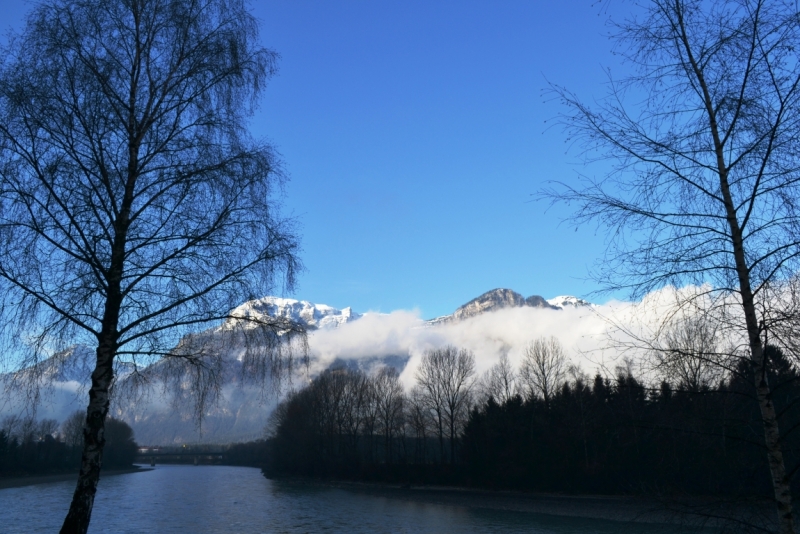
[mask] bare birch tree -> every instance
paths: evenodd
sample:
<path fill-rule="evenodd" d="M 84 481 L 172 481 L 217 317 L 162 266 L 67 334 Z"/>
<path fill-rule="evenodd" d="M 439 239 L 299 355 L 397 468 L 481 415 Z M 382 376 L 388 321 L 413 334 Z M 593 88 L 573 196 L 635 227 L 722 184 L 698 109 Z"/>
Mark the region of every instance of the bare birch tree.
<path fill-rule="evenodd" d="M 565 88 L 551 87 L 568 109 L 560 119 L 569 137 L 583 147 L 588 161 L 603 159 L 612 162 L 612 170 L 600 179 L 583 178 L 579 185 L 556 185 L 544 195 L 576 205 L 575 224 L 593 221 L 610 228 L 612 237 L 605 259 L 594 274 L 609 289 L 628 289 L 635 298 L 661 286 L 707 285 L 728 324 L 730 337 L 744 339 L 741 352 L 755 370 L 754 388 L 764 430 L 766 449 L 781 533 L 795 532 L 790 483 L 785 467 L 779 425 L 767 377 L 764 349 L 773 318 L 766 292 L 788 282 L 800 268 L 800 214 L 797 207 L 800 194 L 800 62 L 796 61 L 800 44 L 800 15 L 796 2 L 777 0 L 652 0 L 642 5 L 641 15 L 616 25 L 617 50 L 635 72 L 623 81 L 609 80 L 607 97 L 589 105 Z"/>
<path fill-rule="evenodd" d="M 428 429 L 433 426 L 431 414 L 427 405 L 426 394 L 420 386 L 416 384 L 409 393 L 408 397 L 406 422 L 409 426 L 414 438 L 414 463 L 427 464 L 427 449 Z"/>
<path fill-rule="evenodd" d="M 445 376 L 442 359 L 436 356 L 436 351 L 432 350 L 425 353 L 416 374 L 417 385 L 415 398 L 418 406 L 423 407 L 425 412 L 430 418 L 439 442 L 439 463 L 445 463 L 445 448 L 444 444 L 445 434 L 445 401 L 444 386 Z"/>
<path fill-rule="evenodd" d="M 286 368 L 291 356 L 282 340 L 300 330 L 289 322 L 230 317 L 230 310 L 243 300 L 269 293 L 278 281 L 290 286 L 297 266 L 297 244 L 290 223 L 279 216 L 274 198 L 281 181 L 275 154 L 268 145 L 249 138 L 245 123 L 274 69 L 276 54 L 259 46 L 257 24 L 241 0 L 47 0 L 34 6 L 22 33 L 11 38 L 0 63 L 0 285 L 3 339 L 17 346 L 5 353 L 29 355 L 17 364 L 30 367 L 64 343 L 82 342 L 96 348 L 84 428 L 84 446 L 78 483 L 61 532 L 87 532 L 100 473 L 115 361 L 123 360 L 140 367 L 161 358 L 174 359 L 185 380 L 193 380 L 204 403 L 218 393 L 221 351 L 200 342 L 211 337 L 186 336 L 199 327 L 218 326 L 218 334 L 248 340 L 242 362 L 242 377 L 266 375 Z"/>

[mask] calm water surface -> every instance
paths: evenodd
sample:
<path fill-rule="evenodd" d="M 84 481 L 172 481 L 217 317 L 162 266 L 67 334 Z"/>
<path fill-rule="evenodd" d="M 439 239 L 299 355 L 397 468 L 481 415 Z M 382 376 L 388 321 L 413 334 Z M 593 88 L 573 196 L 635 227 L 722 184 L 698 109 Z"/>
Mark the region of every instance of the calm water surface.
<path fill-rule="evenodd" d="M 481 505 L 480 499 L 451 497 L 441 502 L 422 502 L 418 499 L 386 494 L 380 491 L 358 491 L 273 481 L 264 478 L 258 469 L 222 466 L 158 466 L 152 471 L 106 477 L 101 480 L 95 504 L 90 532 L 135 533 L 258 533 L 269 532 L 292 533 L 341 532 L 353 534 L 380 532 L 393 533 L 531 533 L 551 534 L 580 533 L 619 533 L 666 534 L 677 530 L 651 525 L 559 516 L 537 513 L 487 508 Z M 55 482 L 18 488 L 0 490 L 0 531 L 11 533 L 56 532 L 68 508 L 75 482 Z"/>

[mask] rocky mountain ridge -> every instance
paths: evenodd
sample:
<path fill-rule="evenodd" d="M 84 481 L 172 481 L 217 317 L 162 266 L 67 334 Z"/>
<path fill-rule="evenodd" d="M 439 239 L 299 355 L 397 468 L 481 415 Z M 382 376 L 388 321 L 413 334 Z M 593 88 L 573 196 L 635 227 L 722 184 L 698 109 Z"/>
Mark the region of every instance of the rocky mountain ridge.
<path fill-rule="evenodd" d="M 558 296 L 547 300 L 538 295 L 532 295 L 526 298 L 521 294 L 507 288 L 499 288 L 488 291 L 456 309 L 453 314 L 435 318 L 425 322 L 430 326 L 435 326 L 441 324 L 460 321 L 485 313 L 507 308 L 520 307 L 530 307 L 555 310 L 561 310 L 567 308 L 590 307 L 594 305 L 582 299 L 572 296 Z"/>
<path fill-rule="evenodd" d="M 340 310 L 324 304 L 316 304 L 308 301 L 268 296 L 244 303 L 232 311 L 232 315 L 243 317 L 282 317 L 297 322 L 310 330 L 335 328 L 363 317 L 349 307 Z M 596 305 L 575 296 L 563 295 L 548 299 L 538 295 L 525 296 L 508 288 L 498 288 L 486 292 L 456 309 L 452 314 L 438 317 L 425 321 L 429 326 L 454 321 L 464 320 L 477 315 L 511 307 L 529 307 L 556 310 L 571 308 L 592 307 Z"/>

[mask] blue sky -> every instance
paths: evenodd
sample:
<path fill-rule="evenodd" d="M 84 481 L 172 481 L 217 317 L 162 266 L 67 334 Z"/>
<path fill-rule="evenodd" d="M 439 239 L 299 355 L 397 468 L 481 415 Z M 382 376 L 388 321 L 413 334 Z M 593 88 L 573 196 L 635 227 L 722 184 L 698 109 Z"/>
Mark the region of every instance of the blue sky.
<path fill-rule="evenodd" d="M 504 286 L 527 295 L 587 294 L 598 287 L 587 279 L 589 268 L 603 252 L 605 234 L 591 227 L 575 229 L 560 222 L 569 211 L 530 201 L 546 180 L 573 181 L 578 173 L 602 173 L 602 168 L 583 168 L 561 131 L 545 123 L 559 112 L 558 104 L 541 95 L 549 80 L 569 87 L 590 100 L 603 94 L 604 68 L 620 68 L 607 35 L 608 8 L 623 14 L 630 2 L 601 7 L 591 0 L 567 1 L 354 1 L 260 0 L 252 6 L 261 23 L 262 44 L 280 53 L 279 74 L 270 82 L 252 125 L 253 134 L 267 139 L 279 150 L 290 178 L 283 201 L 285 212 L 297 218 L 302 237 L 304 270 L 295 293 L 284 295 L 364 312 L 415 308 L 426 318 L 448 313 L 482 292 Z M 3 28 L 19 27 L 27 5 L 21 1 L 0 0 Z"/>

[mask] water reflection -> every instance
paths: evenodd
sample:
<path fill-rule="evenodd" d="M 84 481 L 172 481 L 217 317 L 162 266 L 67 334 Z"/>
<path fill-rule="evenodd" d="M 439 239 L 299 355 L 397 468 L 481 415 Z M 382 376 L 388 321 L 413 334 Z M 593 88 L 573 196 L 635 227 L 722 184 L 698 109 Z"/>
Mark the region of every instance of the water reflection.
<path fill-rule="evenodd" d="M 108 477 L 101 480 L 94 510 L 90 532 L 137 533 L 191 532 L 196 533 L 258 533 L 275 532 L 298 533 L 330 532 L 367 533 L 379 532 L 404 533 L 532 533 L 536 534 L 621 533 L 663 534 L 677 530 L 644 524 L 628 524 L 594 519 L 562 517 L 528 512 L 484 508 L 469 499 L 460 504 L 452 498 L 439 502 L 422 502 L 418 499 L 377 491 L 356 491 L 266 480 L 257 469 L 221 466 L 158 466 L 153 471 Z M 3 511 L 1 531 L 12 533 L 57 532 L 69 504 L 74 482 L 58 482 L 0 490 L 0 507 Z"/>

